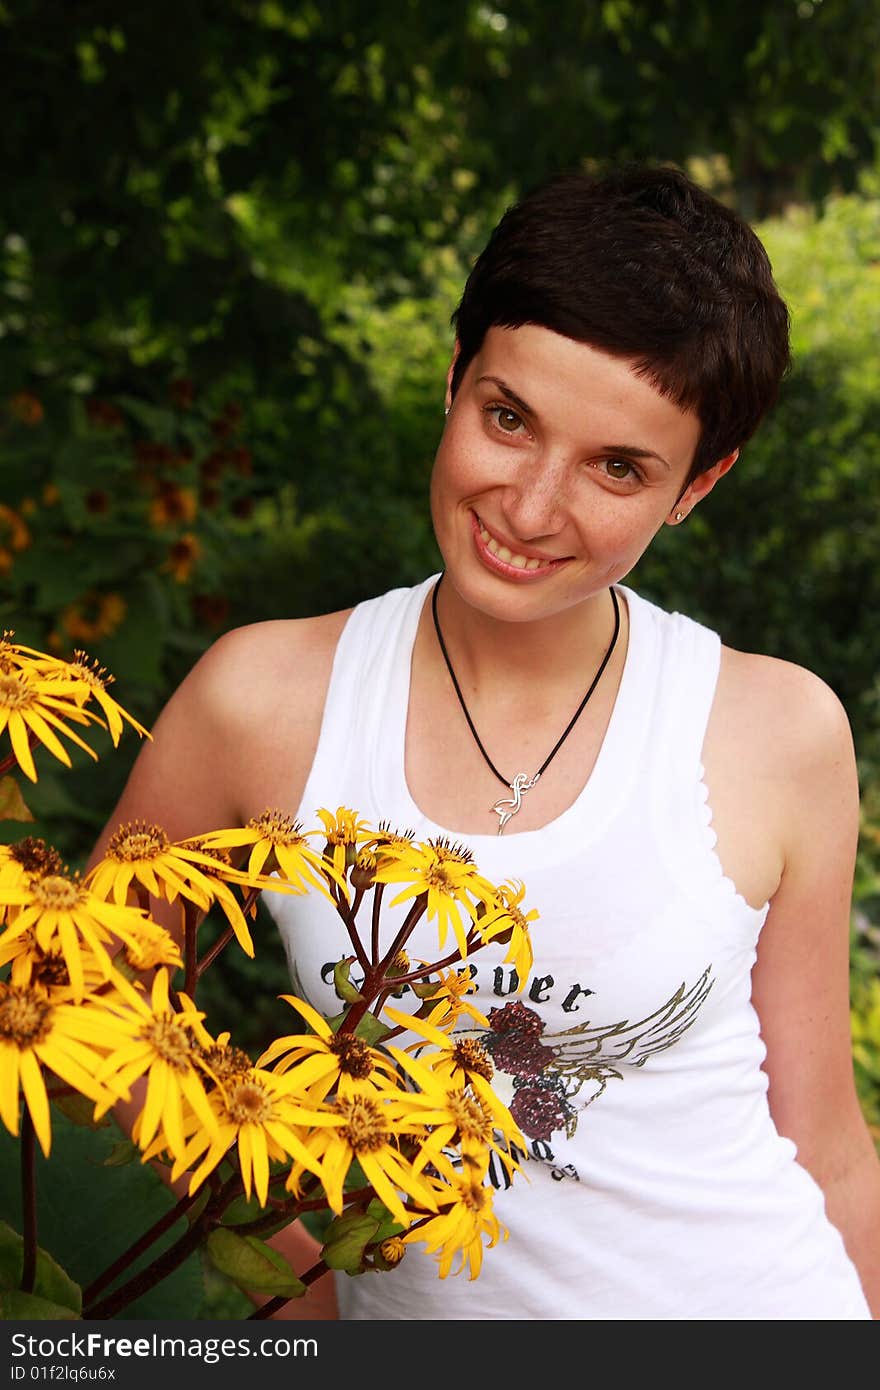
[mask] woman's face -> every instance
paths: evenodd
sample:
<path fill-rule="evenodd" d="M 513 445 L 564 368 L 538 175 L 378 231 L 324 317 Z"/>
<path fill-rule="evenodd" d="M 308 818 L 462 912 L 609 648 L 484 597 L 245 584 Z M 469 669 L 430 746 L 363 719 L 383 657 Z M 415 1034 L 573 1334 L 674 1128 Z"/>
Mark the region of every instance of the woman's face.
<path fill-rule="evenodd" d="M 691 510 L 735 460 L 735 454 L 715 465 L 682 492 L 700 434 L 698 417 L 677 407 L 622 360 L 533 324 L 511 329 L 492 327 L 464 375 L 449 412 L 432 473 L 431 506 L 434 529 L 448 575 L 460 596 L 485 612 L 518 621 L 547 616 L 591 597 L 627 575 L 664 522 Z"/>

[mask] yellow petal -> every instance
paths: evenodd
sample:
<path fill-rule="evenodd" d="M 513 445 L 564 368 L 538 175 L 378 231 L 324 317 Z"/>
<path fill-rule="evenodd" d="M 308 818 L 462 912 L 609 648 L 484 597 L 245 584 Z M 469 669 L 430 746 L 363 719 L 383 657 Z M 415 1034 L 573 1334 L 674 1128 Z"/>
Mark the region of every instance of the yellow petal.
<path fill-rule="evenodd" d="M 20 1071 L 22 1088 L 28 1107 L 35 1132 L 45 1157 L 49 1157 L 51 1145 L 51 1130 L 49 1104 L 40 1066 L 32 1052 L 22 1051 L 20 1057 Z"/>

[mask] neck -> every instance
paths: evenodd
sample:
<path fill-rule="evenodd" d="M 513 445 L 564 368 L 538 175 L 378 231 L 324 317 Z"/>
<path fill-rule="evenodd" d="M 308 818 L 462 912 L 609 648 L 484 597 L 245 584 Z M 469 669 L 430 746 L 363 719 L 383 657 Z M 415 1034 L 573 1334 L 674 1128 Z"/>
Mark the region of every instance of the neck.
<path fill-rule="evenodd" d="M 446 578 L 442 579 L 436 594 L 437 623 L 459 683 L 489 689 L 498 682 L 508 690 L 520 683 L 534 690 L 535 672 L 540 672 L 543 691 L 583 682 L 584 673 L 598 669 L 612 640 L 615 620 L 613 603 L 608 588 L 576 604 L 536 621 L 499 620 L 466 602 Z M 620 604 L 620 631 L 614 655 L 625 646 L 625 604 Z M 426 617 L 431 624 L 430 600 Z"/>

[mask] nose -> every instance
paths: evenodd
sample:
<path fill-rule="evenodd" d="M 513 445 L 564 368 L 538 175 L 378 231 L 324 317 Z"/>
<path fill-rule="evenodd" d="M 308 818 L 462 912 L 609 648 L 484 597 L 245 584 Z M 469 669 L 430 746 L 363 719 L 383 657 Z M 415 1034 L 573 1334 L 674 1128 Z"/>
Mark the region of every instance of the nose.
<path fill-rule="evenodd" d="M 568 506 L 566 470 L 562 461 L 543 455 L 538 461 L 533 457 L 524 461 L 505 488 L 502 500 L 502 509 L 512 536 L 522 541 L 535 541 L 540 538 L 558 534 L 565 526 Z"/>

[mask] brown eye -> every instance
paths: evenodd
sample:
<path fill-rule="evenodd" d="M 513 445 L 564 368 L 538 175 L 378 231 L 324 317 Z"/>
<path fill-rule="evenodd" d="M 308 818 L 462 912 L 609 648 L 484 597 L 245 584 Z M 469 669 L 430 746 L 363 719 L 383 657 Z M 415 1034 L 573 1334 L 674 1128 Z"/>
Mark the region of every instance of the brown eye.
<path fill-rule="evenodd" d="M 627 481 L 634 473 L 633 464 L 627 460 L 616 458 L 605 459 L 606 469 L 609 477 L 622 481 Z"/>
<path fill-rule="evenodd" d="M 516 431 L 522 422 L 520 416 L 513 410 L 501 407 L 495 407 L 494 411 L 496 422 L 500 428 L 506 432 L 512 433 Z"/>

